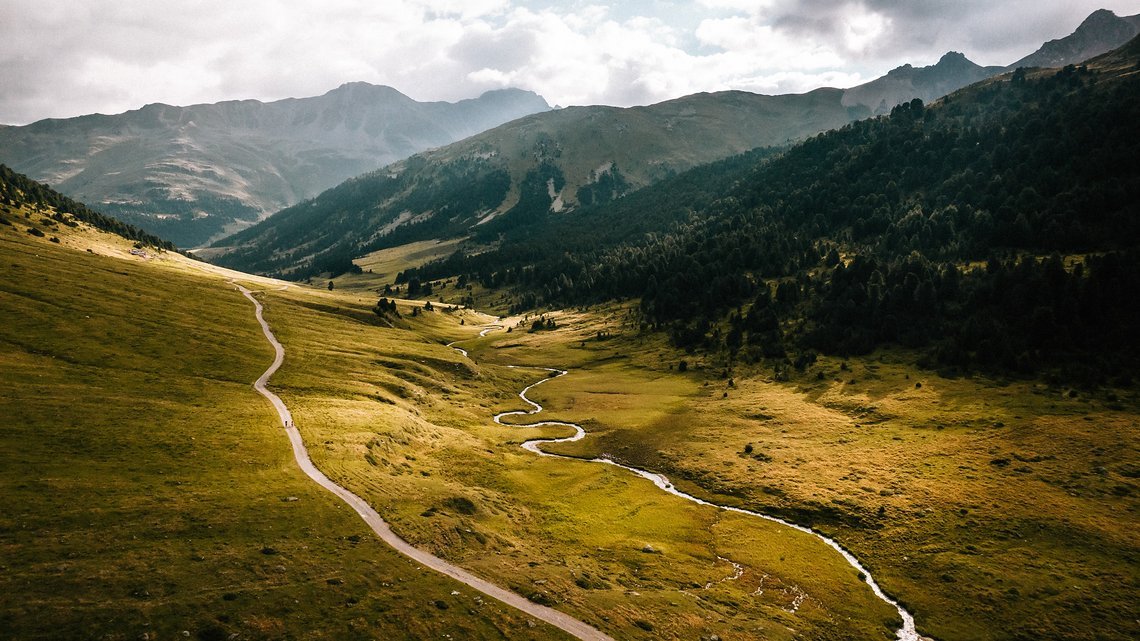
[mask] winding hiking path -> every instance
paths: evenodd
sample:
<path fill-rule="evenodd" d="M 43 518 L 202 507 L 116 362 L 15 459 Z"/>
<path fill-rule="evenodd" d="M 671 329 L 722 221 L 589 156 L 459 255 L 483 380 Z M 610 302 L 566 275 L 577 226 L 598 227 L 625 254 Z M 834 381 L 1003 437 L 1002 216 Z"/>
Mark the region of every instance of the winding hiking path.
<path fill-rule="evenodd" d="M 266 388 L 266 383 L 283 363 L 285 350 L 270 329 L 263 316 L 263 307 L 250 290 L 234 283 L 238 290 L 254 304 L 256 317 L 267 339 L 276 351 L 273 363 L 254 383 L 254 388 L 272 403 L 289 438 L 298 465 L 313 481 L 334 494 L 355 510 L 358 514 L 382 540 L 399 552 L 426 567 L 448 576 L 472 588 L 564 631 L 583 641 L 615 641 L 610 637 L 593 627 L 562 612 L 534 603 L 519 595 L 493 584 L 441 559 L 413 546 L 395 534 L 377 512 L 363 499 L 332 481 L 313 465 L 288 408 L 278 396 Z"/>
<path fill-rule="evenodd" d="M 542 450 L 539 446 L 549 443 L 575 442 L 585 437 L 586 432 L 579 424 L 559 421 L 542 421 L 524 424 L 504 423 L 502 419 L 511 416 L 533 416 L 543 411 L 543 406 L 526 396 L 529 391 L 542 384 L 568 374 L 568 371 L 555 368 L 508 366 L 513 369 L 530 369 L 547 372 L 548 376 L 524 388 L 518 395 L 531 409 L 502 412 L 492 417 L 495 423 L 511 427 L 524 428 L 559 426 L 575 429 L 575 433 L 568 437 L 548 439 L 538 438 L 525 441 L 520 445 L 525 449 L 541 456 L 566 459 L 581 462 L 601 463 L 624 469 L 650 481 L 658 488 L 670 494 L 698 504 L 778 523 L 801 532 L 814 536 L 838 552 L 864 579 L 876 597 L 895 608 L 903 623 L 896 633 L 897 641 L 919 641 L 923 638 L 917 634 L 913 615 L 883 591 L 869 572 L 856 557 L 834 540 L 812 529 L 772 516 L 740 508 L 716 504 L 686 493 L 676 488 L 665 475 L 622 464 L 607 458 L 585 459 L 550 453 Z M 482 337 L 500 325 L 486 327 L 478 336 Z M 456 347 L 451 347 L 466 356 L 468 352 Z"/>

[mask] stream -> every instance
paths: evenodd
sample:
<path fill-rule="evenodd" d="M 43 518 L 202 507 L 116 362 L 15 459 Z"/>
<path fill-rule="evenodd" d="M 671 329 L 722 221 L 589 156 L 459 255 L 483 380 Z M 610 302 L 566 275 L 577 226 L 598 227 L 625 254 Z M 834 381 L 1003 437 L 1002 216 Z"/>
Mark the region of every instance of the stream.
<path fill-rule="evenodd" d="M 665 475 L 619 463 L 607 457 L 585 459 L 551 453 L 541 450 L 542 444 L 574 442 L 584 438 L 586 431 L 576 423 L 557 421 L 542 421 L 524 424 L 504 423 L 502 419 L 512 416 L 533 416 L 543 411 L 543 407 L 526 396 L 529 391 L 542 384 L 568 374 L 568 370 L 544 367 L 506 366 L 512 369 L 529 369 L 547 372 L 548 376 L 524 388 L 518 395 L 531 409 L 502 412 L 492 417 L 495 423 L 509 427 L 524 428 L 555 426 L 571 428 L 576 432 L 568 437 L 547 439 L 539 438 L 524 441 L 521 445 L 524 449 L 541 456 L 583 462 L 599 463 L 624 469 L 651 482 L 660 489 L 670 494 L 697 504 L 767 520 L 816 537 L 840 554 L 855 569 L 859 572 L 876 597 L 895 608 L 902 621 L 902 625 L 896 632 L 896 641 L 920 641 L 913 616 L 895 600 L 886 594 L 868 571 L 855 556 L 834 540 L 812 529 L 772 516 L 736 507 L 717 504 L 686 493 L 676 488 Z M 482 330 L 478 336 L 483 337 L 502 326 L 494 325 Z M 467 351 L 455 347 L 454 343 L 447 345 L 467 357 Z"/>

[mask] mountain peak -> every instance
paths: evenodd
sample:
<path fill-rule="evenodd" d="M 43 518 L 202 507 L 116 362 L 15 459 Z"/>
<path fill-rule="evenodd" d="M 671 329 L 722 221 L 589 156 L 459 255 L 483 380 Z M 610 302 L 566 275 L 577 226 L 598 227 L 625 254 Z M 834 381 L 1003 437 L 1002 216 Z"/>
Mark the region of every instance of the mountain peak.
<path fill-rule="evenodd" d="M 1135 17 L 1121 18 L 1108 9 L 1099 9 L 1090 14 L 1071 35 L 1044 43 L 1037 51 L 1010 65 L 1008 69 L 1020 67 L 1061 67 L 1071 64 L 1078 64 L 1125 44 L 1140 32 L 1140 22 Z"/>
<path fill-rule="evenodd" d="M 1094 11 L 1079 25 L 1076 31 L 1078 32 L 1083 29 L 1103 27 L 1104 26 L 1110 26 L 1121 19 L 1111 10 L 1102 8 Z"/>
<path fill-rule="evenodd" d="M 964 62 L 974 64 L 962 53 L 954 51 L 949 51 L 941 57 L 936 66 L 947 64 L 954 64 Z"/>
<path fill-rule="evenodd" d="M 386 97 L 411 99 L 401 92 L 394 88 L 386 85 L 376 85 L 362 81 L 354 81 L 352 82 L 347 82 L 330 91 L 325 95 L 330 96 L 365 97 L 373 98 L 382 97 Z"/>
<path fill-rule="evenodd" d="M 981 68 L 977 64 L 971 61 L 962 53 L 954 51 L 949 51 L 941 57 L 939 61 L 932 67 L 940 73 L 968 73 Z"/>

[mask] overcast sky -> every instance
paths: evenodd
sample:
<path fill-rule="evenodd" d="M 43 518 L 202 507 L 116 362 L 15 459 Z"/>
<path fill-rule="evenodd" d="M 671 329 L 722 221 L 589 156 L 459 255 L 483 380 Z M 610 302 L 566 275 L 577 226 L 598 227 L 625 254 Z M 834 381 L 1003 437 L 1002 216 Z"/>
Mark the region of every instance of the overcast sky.
<path fill-rule="evenodd" d="M 849 86 L 870 80 L 903 63 L 930 65 L 949 49 L 962 52 L 978 64 L 1008 64 L 1035 50 L 1044 41 L 1069 35 L 1092 10 L 1104 7 L 1124 16 L 1140 13 L 1140 0 L 642 0 L 622 2 L 539 0 L 322 0 L 318 2 L 280 2 L 276 0 L 0 0 L 0 123 L 23 124 L 43 118 L 127 111 L 155 101 L 178 105 L 246 98 L 265 100 L 320 95 L 350 80 L 390 85 L 418 100 L 457 100 L 509 85 L 537 91 L 552 104 L 647 104 L 700 91 L 739 89 L 763 93 L 799 92 L 822 86 Z"/>

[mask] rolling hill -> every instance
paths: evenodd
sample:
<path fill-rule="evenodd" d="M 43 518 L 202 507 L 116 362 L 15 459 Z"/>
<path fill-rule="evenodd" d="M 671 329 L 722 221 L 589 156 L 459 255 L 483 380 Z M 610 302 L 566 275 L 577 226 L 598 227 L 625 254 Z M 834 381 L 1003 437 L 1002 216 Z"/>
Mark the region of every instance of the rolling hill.
<path fill-rule="evenodd" d="M 426 149 L 447 144 L 521 116 L 550 109 L 538 95 L 520 90 L 491 91 L 476 99 L 451 103 L 415 101 L 390 87 L 348 83 L 321 96 L 263 103 L 252 99 L 181 107 L 155 103 L 123 114 L 44 120 L 25 126 L 0 128 L 0 162 L 112 215 L 167 238 L 182 247 L 192 247 L 247 226 L 284 207 L 314 195 L 342 181 Z"/>

